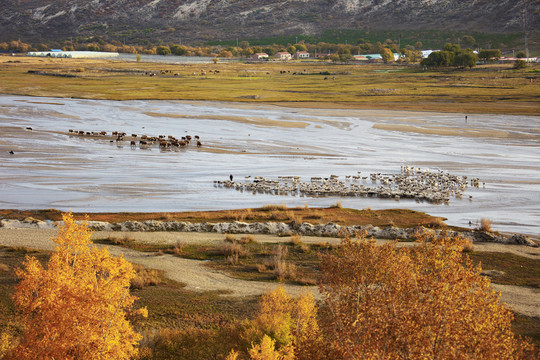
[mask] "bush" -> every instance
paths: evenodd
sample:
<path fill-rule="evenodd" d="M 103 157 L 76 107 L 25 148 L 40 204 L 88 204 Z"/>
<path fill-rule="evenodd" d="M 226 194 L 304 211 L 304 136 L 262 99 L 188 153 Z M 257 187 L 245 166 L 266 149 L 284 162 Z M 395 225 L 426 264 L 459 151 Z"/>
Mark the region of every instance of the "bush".
<path fill-rule="evenodd" d="M 478 230 L 488 232 L 492 231 L 491 224 L 492 226 L 492 222 L 491 220 L 486 218 L 482 218 L 480 222 L 480 225 Z"/>
<path fill-rule="evenodd" d="M 526 61 L 518 59 L 518 60 L 515 61 L 514 64 L 513 68 L 516 69 L 523 69 L 527 67 L 528 65 Z"/>

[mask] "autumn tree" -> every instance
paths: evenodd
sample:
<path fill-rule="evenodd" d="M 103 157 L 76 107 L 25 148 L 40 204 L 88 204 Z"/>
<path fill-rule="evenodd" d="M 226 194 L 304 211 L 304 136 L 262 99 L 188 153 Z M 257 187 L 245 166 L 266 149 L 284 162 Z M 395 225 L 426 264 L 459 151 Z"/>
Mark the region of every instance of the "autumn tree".
<path fill-rule="evenodd" d="M 380 54 L 384 63 L 394 62 L 394 56 L 390 48 L 383 48 Z"/>
<path fill-rule="evenodd" d="M 396 242 L 378 246 L 373 240 L 345 238 L 337 251 L 321 256 L 322 282 L 321 288 L 324 298 L 324 311 L 321 327 L 335 359 L 514 359 L 522 357 L 529 345 L 516 338 L 511 330 L 512 313 L 505 305 L 500 303 L 500 294 L 491 289 L 489 279 L 480 275 L 480 266 L 474 267 L 470 259 L 462 255 L 463 239 L 441 236 L 437 237 L 423 237 L 416 246 L 398 248 Z"/>
<path fill-rule="evenodd" d="M 23 268 L 17 270 L 17 275 L 21 280 L 16 289 L 14 300 L 16 307 L 21 313 L 24 326 L 24 334 L 20 344 L 7 358 L 12 359 L 64 359 L 127 359 L 137 352 L 136 346 L 141 336 L 135 332 L 126 317 L 129 312 L 134 313 L 139 312 L 146 317 L 146 308 L 136 311 L 132 310 L 135 298 L 129 294 L 130 281 L 134 276 L 134 271 L 130 263 L 124 259 L 110 256 L 107 250 L 91 246 L 91 233 L 85 221 L 80 224 L 74 221 L 72 214 L 63 214 L 64 225 L 60 225 L 57 237 L 53 240 L 57 245 L 45 269 L 36 258 L 27 256 Z"/>
<path fill-rule="evenodd" d="M 257 315 L 253 320 L 244 323 L 243 337 L 246 343 L 251 346 L 249 353 L 252 359 L 271 359 L 270 354 L 277 359 L 287 359 L 310 360 L 325 359 L 324 352 L 322 348 L 322 337 L 317 320 L 317 308 L 313 296 L 307 293 L 295 298 L 288 295 L 282 287 L 278 287 L 274 291 L 264 294 L 261 298 Z"/>

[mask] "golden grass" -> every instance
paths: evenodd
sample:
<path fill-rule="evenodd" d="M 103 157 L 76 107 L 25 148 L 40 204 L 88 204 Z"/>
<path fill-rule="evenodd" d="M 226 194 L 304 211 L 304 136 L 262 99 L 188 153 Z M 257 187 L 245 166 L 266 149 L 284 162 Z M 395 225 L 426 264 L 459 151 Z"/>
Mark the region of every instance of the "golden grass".
<path fill-rule="evenodd" d="M 470 70 L 453 69 L 440 71 L 423 71 L 417 67 L 389 65 L 339 65 L 323 62 L 311 64 L 300 63 L 220 64 L 178 64 L 136 63 L 104 60 L 64 59 L 17 58 L 21 63 L 13 63 L 11 57 L 0 56 L 0 93 L 24 95 L 123 100 L 141 99 L 230 101 L 260 103 L 276 103 L 287 106 L 330 108 L 392 109 L 478 113 L 500 113 L 534 115 L 540 115 L 537 99 L 540 95 L 540 87 L 537 79 L 530 80 L 531 74 L 539 69 L 540 65 L 534 64 L 525 70 L 513 70 L 511 65 L 495 65 L 483 66 Z M 70 78 L 29 74 L 28 69 L 49 73 L 70 74 L 77 76 Z M 160 75 L 149 77 L 142 75 L 146 71 L 157 72 L 160 68 L 170 70 L 178 76 Z M 329 71 L 335 79 L 324 80 L 323 71 Z M 309 75 L 293 75 L 293 73 L 303 73 L 304 68 Z M 208 73 L 213 69 L 221 71 L 217 74 Z M 207 76 L 200 76 L 201 70 L 207 71 Z M 280 74 L 280 70 L 290 70 L 288 74 Z M 241 121 L 257 121 L 250 119 L 241 119 Z M 294 126 L 305 126 L 299 123 Z"/>
<path fill-rule="evenodd" d="M 161 273 L 157 270 L 145 268 L 144 266 L 137 264 L 133 263 L 132 265 L 135 272 L 135 277 L 131 280 L 130 289 L 142 289 L 149 286 L 155 286 L 163 283 L 163 277 Z"/>

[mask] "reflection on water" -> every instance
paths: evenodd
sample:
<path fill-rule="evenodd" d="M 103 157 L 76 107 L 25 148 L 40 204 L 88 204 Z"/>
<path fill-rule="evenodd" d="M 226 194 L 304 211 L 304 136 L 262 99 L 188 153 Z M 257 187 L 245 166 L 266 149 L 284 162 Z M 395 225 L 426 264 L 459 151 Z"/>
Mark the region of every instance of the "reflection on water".
<path fill-rule="evenodd" d="M 492 219 L 496 230 L 540 234 L 540 118 L 531 116 L 475 115 L 450 114 L 387 111 L 295 109 L 258 105 L 168 101 L 129 101 L 125 102 L 9 96 L 0 96 L 0 208 L 54 208 L 77 211 L 181 211 L 255 207 L 271 203 L 283 203 L 289 206 L 328 206 L 340 201 L 346 208 L 409 208 L 448 218 L 448 223 L 467 227 L 484 217 Z M 398 174 L 402 165 L 439 169 L 460 176 L 477 177 L 486 184 L 486 188 L 468 188 L 463 199 L 452 199 L 448 205 L 437 205 L 411 200 L 395 200 L 372 198 L 323 198 L 242 193 L 213 186 L 213 180 L 225 180 L 232 173 L 238 180 L 250 175 L 276 179 L 280 176 L 300 176 L 304 182 L 315 176 L 346 175 L 378 173 Z M 171 136 L 199 135 L 203 144 L 201 148 L 191 146 L 181 149 L 140 148 L 129 143 L 66 135 L 68 129 L 91 131 L 122 131 L 128 133 Z"/>

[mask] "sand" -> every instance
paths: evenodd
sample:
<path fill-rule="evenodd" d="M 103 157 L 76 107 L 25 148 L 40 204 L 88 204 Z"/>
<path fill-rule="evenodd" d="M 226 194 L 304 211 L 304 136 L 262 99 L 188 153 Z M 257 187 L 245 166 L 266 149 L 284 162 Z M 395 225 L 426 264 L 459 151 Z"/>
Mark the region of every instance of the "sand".
<path fill-rule="evenodd" d="M 242 297 L 258 295 L 273 289 L 280 284 L 252 281 L 247 281 L 233 278 L 223 272 L 210 269 L 204 265 L 204 261 L 184 259 L 169 255 L 160 255 L 140 252 L 115 246 L 108 246 L 109 251 L 116 256 L 123 256 L 128 260 L 150 268 L 164 271 L 166 276 L 171 279 L 185 284 L 187 290 L 198 291 L 227 291 L 227 296 Z M 221 242 L 225 238 L 225 234 L 207 233 L 155 232 L 93 232 L 93 239 L 104 238 L 111 236 L 121 238 L 127 235 L 134 240 L 146 243 L 175 244 L 179 241 L 186 243 L 204 243 Z M 57 231 L 49 229 L 8 229 L 0 228 L 0 246 L 19 246 L 44 250 L 54 250 L 54 244 L 51 239 L 56 235 Z M 509 305 L 514 311 L 527 316 L 540 316 L 540 290 L 531 288 L 493 284 L 494 289 L 501 292 L 501 300 Z M 517 255 L 540 260 L 540 249 L 517 245 L 506 245 L 490 243 L 475 244 L 475 251 L 509 252 Z M 306 291 L 313 293 L 316 298 L 320 299 L 320 294 L 317 287 L 307 286 L 285 285 L 286 291 L 294 295 L 298 295 Z M 340 243 L 338 238 L 302 237 L 303 243 Z M 256 242 L 286 242 L 290 239 L 269 235 L 254 235 Z M 411 243 L 403 243 L 402 246 L 411 246 Z M 376 240 L 381 244 L 388 240 Z"/>

